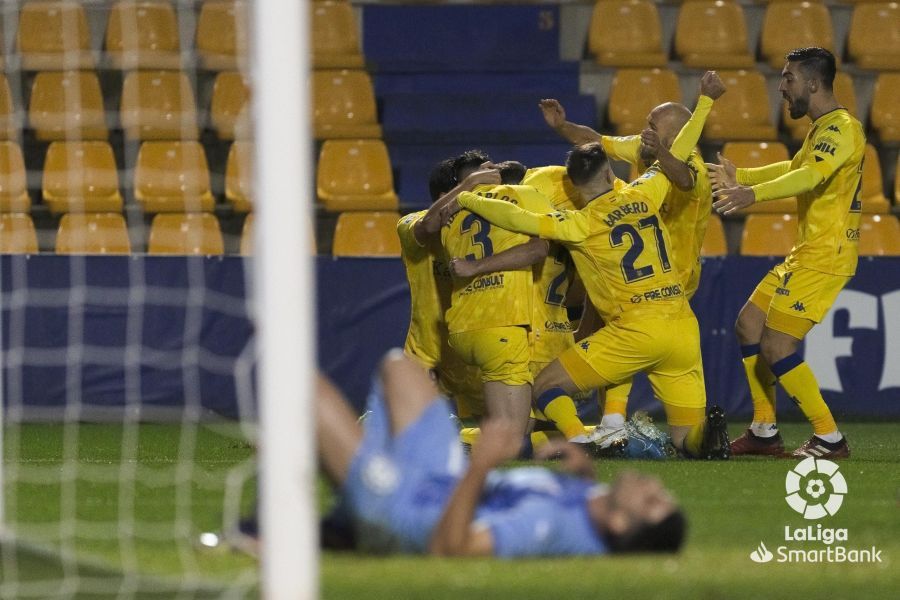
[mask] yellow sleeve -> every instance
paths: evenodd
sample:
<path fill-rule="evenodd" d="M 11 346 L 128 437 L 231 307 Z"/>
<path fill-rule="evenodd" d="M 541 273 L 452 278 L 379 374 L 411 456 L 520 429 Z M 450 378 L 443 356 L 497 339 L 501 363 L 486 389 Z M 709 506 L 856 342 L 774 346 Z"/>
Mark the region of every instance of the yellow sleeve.
<path fill-rule="evenodd" d="M 777 178 L 789 172 L 791 161 L 784 161 L 756 168 L 736 168 L 736 179 L 738 184 L 743 185 L 754 185 L 767 182 Z"/>
<path fill-rule="evenodd" d="M 701 95 L 698 99 L 697 104 L 690 119 L 683 127 L 674 141 L 670 150 L 671 154 L 681 161 L 686 161 L 698 143 L 701 134 L 707 117 L 713 105 L 713 99 L 707 96 Z"/>
<path fill-rule="evenodd" d="M 601 145 L 608 156 L 613 159 L 627 162 L 631 164 L 638 164 L 640 160 L 640 136 L 636 135 L 630 136 L 601 136 Z"/>
<path fill-rule="evenodd" d="M 773 180 L 752 186 L 753 191 L 757 202 L 792 197 L 811 190 L 824 179 L 821 173 L 808 165 L 804 165 Z"/>
<path fill-rule="evenodd" d="M 637 194 L 643 197 L 651 203 L 658 211 L 672 186 L 671 182 L 661 170 L 658 162 L 655 162 L 643 175 L 628 185 L 621 193 L 630 196 Z"/>
<path fill-rule="evenodd" d="M 464 192 L 459 195 L 457 200 L 460 206 L 478 214 L 497 226 L 507 230 L 548 239 L 569 242 L 581 242 L 587 238 L 590 230 L 586 216 L 578 211 L 559 211 L 548 214 L 540 214 L 524 210 L 508 202 L 488 199 L 472 193 Z"/>
<path fill-rule="evenodd" d="M 850 132 L 848 127 L 844 127 L 843 131 L 836 126 L 831 126 L 827 128 L 820 128 L 812 143 L 812 151 L 805 156 L 802 165 L 810 168 L 821 175 L 820 181 L 828 178 L 853 156 L 860 144 L 864 142 Z"/>
<path fill-rule="evenodd" d="M 402 249 L 406 252 L 413 249 L 422 248 L 414 234 L 414 225 L 424 217 L 424 211 L 419 212 L 412 213 L 403 217 L 398 221 L 397 228 L 398 235 Z"/>

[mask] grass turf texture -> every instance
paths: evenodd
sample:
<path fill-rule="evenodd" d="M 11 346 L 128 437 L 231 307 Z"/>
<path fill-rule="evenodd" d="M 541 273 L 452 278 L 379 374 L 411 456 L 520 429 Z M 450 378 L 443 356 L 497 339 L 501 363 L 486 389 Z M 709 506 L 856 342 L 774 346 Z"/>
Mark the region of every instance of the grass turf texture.
<path fill-rule="evenodd" d="M 325 553 L 322 558 L 322 595 L 326 598 L 458 598 L 471 591 L 492 598 L 560 598 L 605 597 L 624 592 L 635 598 L 797 598 L 808 593 L 830 598 L 895 598 L 900 585 L 900 520 L 898 514 L 900 423 L 852 423 L 845 426 L 855 457 L 840 464 L 850 490 L 836 516 L 818 521 L 805 521 L 784 503 L 784 477 L 796 461 L 746 458 L 724 462 L 668 461 L 664 462 L 598 461 L 597 474 L 606 481 L 628 467 L 660 475 L 681 501 L 690 519 L 689 539 L 681 555 L 505 561 L 478 559 L 441 559 L 414 557 L 370 557 L 353 554 Z M 164 579 L 194 570 L 203 587 L 187 597 L 214 597 L 255 565 L 251 558 L 223 549 L 194 548 L 192 555 L 195 565 L 187 565 L 173 540 L 138 540 L 134 546 L 142 578 L 127 583 L 143 592 L 137 597 L 167 597 Z M 200 481 L 191 486 L 192 538 L 203 531 L 221 530 L 225 473 L 251 456 L 252 450 L 234 436 L 200 428 L 194 465 Z M 115 521 L 119 499 L 117 483 L 78 484 L 77 516 L 86 522 L 111 524 L 108 539 L 76 533 L 75 550 L 85 582 L 121 584 L 121 553 Z M 818 524 L 849 529 L 848 548 L 879 547 L 883 564 L 754 564 L 748 555 L 763 541 L 771 551 L 784 544 L 784 529 Z M 40 524 L 60 518 L 60 487 L 16 481 L 4 485 L 7 502 L 14 499 L 15 513 L 9 516 L 18 535 L 52 549 L 55 541 Z M 60 469 L 62 452 L 62 427 L 50 425 L 30 425 L 7 429 L 3 466 L 8 473 L 13 460 L 21 475 L 35 469 Z M 137 460 L 139 468 L 175 476 L 180 430 L 177 426 L 142 425 Z M 104 465 L 119 469 L 122 428 L 108 425 L 82 425 L 79 429 L 79 470 Z M 135 507 L 141 519 L 171 528 L 175 485 L 138 486 Z M 19 580 L 53 577 L 60 568 L 51 554 L 6 544 L 3 551 L 16 553 Z M 798 446 L 810 433 L 807 424 L 786 424 L 781 428 L 789 448 Z M 790 542 L 792 549 L 825 548 L 820 542 Z M 323 487 L 318 491 L 321 505 L 329 504 L 331 496 Z M 0 583 L 11 576 L 0 561 Z M 106 597 L 90 590 L 77 597 Z M 244 504 L 249 505 L 252 493 L 245 493 Z"/>

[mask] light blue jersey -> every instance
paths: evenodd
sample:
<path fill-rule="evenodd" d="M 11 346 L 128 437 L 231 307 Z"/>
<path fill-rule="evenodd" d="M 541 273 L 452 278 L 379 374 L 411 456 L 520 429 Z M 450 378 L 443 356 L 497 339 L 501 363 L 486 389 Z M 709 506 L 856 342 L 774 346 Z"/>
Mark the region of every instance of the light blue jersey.
<path fill-rule="evenodd" d="M 389 421 L 380 386 L 376 382 L 369 397 L 364 439 L 351 465 L 344 488 L 344 499 L 355 516 L 358 542 L 361 549 L 377 552 L 402 552 L 423 553 L 467 464 L 458 439 L 458 433 L 450 417 L 449 406 L 442 398 L 433 403 L 419 419 L 396 437 L 391 437 Z M 494 553 L 500 557 L 602 554 L 609 550 L 592 525 L 587 512 L 587 503 L 592 496 L 603 491 L 603 486 L 538 467 L 493 472 L 489 477 L 476 514 L 477 523 L 490 529 L 494 539 Z"/>

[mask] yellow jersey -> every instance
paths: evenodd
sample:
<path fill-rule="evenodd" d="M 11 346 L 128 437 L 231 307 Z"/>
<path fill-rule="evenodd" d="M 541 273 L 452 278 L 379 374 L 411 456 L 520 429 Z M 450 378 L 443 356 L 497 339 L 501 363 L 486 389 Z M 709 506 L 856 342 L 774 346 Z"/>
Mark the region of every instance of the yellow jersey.
<path fill-rule="evenodd" d="M 800 149 L 790 162 L 785 162 L 766 168 L 769 176 L 787 174 L 805 167 L 814 172 L 821 181 L 810 190 L 797 194 L 798 224 L 797 242 L 784 262 L 789 267 L 798 266 L 834 275 L 851 276 L 856 272 L 861 211 L 860 189 L 866 141 L 862 126 L 845 108 L 838 108 L 823 115 L 814 121 Z M 779 182 L 771 181 L 754 187 L 757 199 L 762 201 L 778 197 Z M 753 169 L 737 169 L 738 184 L 755 184 Z"/>
<path fill-rule="evenodd" d="M 401 255 L 410 289 L 411 303 L 410 322 L 404 348 L 407 354 L 416 358 L 429 368 L 434 368 L 440 361 L 448 349 L 447 343 L 448 333 L 444 315 L 450 304 L 452 285 L 449 269 L 441 247 L 432 248 L 420 246 L 413 233 L 414 225 L 424 217 L 427 211 L 424 210 L 401 217 L 397 225 L 397 231 L 401 246 Z"/>
<path fill-rule="evenodd" d="M 555 210 L 574 210 L 584 207 L 580 194 L 568 176 L 565 166 L 558 166 L 554 165 L 534 168 L 527 170 L 522 181 L 522 185 L 533 187 L 550 202 Z"/>
<path fill-rule="evenodd" d="M 450 308 L 445 314 L 450 334 L 504 326 L 530 326 L 532 317 L 532 266 L 527 266 L 517 270 L 496 272 L 465 278 L 452 277 L 453 288 Z M 476 260 L 528 242 L 530 237 L 497 227 L 478 215 L 467 211 L 459 211 L 441 228 L 441 240 L 448 259 L 456 258 Z M 502 203 L 512 205 L 509 195 L 497 196 L 493 190 L 494 186 L 482 185 L 475 188 L 473 195 L 499 199 Z"/>
<path fill-rule="evenodd" d="M 672 260 L 684 283 L 686 296 L 691 299 L 699 284 L 701 268 L 701 250 L 712 208 L 712 190 L 707 171 L 703 158 L 696 149 L 691 152 L 686 163 L 693 173 L 694 185 L 692 189 L 684 191 L 673 185 L 664 200 L 660 210 L 661 217 L 667 228 L 672 241 Z M 602 136 L 601 143 L 607 155 L 614 159 L 627 162 L 635 168 L 640 175 L 647 171 L 647 167 L 640 155 L 640 135 L 622 137 Z"/>

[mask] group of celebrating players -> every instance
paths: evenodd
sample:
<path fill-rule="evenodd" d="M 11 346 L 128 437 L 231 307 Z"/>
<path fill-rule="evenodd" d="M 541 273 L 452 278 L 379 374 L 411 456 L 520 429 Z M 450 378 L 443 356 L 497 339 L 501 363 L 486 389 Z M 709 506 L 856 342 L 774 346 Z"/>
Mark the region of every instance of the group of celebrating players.
<path fill-rule="evenodd" d="M 834 97 L 835 58 L 825 49 L 804 47 L 788 54 L 779 89 L 794 119 L 809 117 L 813 125 L 793 160 L 757 168 L 737 168 L 721 156 L 718 164 L 705 164 L 696 148 L 708 112 L 726 88 L 715 72 L 707 72 L 700 80 L 700 94 L 694 112 L 672 101 L 653 108 L 640 135 L 612 138 L 566 120 L 563 107 L 553 99 L 539 103 L 547 123 L 574 145 L 564 166 L 525 167 L 516 161 L 494 163 L 476 150 L 442 161 L 430 175 L 431 208 L 403 217 L 397 226 L 411 294 L 411 320 L 404 352 L 433 373 L 463 421 L 481 418 L 500 423 L 524 440 L 523 449 L 539 451 L 553 435 L 540 423 L 551 423 L 565 438 L 594 454 L 626 444 L 626 409 L 633 376 L 644 371 L 665 412 L 673 447 L 683 457 L 725 459 L 732 455 L 785 455 L 775 416 L 775 387 L 778 382 L 813 425 L 813 436 L 791 454 L 796 457 L 843 458 L 850 450 L 822 397 L 813 373 L 796 350 L 808 331 L 821 320 L 856 268 L 860 213 L 859 184 L 866 141 L 861 125 Z M 700 281 L 700 250 L 712 208 L 729 215 L 756 202 L 797 196 L 799 228 L 796 246 L 758 285 L 738 317 L 736 328 L 754 408 L 753 423 L 740 437 L 729 443 L 724 414 L 718 407 L 707 408 L 697 320 L 689 303 Z M 597 427 L 584 425 L 575 406 L 598 390 L 603 403 L 602 419 Z M 629 184 L 615 177 L 609 159 L 625 160 L 641 175 Z M 577 329 L 569 320 L 568 307 L 584 305 Z M 461 432 L 467 444 L 480 444 L 478 427 Z"/>

